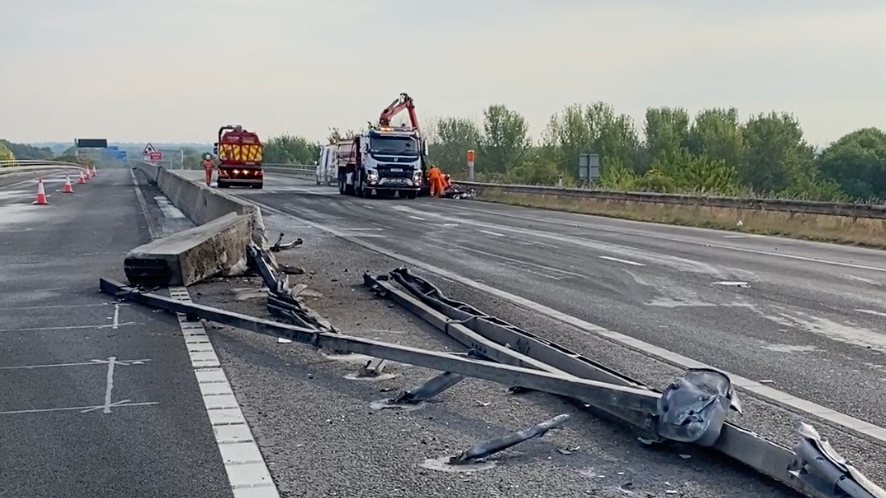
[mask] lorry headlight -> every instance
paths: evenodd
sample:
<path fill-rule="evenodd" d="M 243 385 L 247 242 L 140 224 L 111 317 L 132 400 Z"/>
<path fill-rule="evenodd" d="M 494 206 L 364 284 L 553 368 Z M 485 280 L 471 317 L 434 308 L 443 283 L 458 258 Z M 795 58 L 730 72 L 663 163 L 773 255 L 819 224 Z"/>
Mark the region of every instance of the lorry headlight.
<path fill-rule="evenodd" d="M 413 182 L 420 182 L 421 180 L 421 171 L 419 170 L 420 171 L 415 171 L 413 174 Z"/>
<path fill-rule="evenodd" d="M 378 179 L 378 172 L 376 171 L 368 171 L 367 173 L 367 177 L 369 180 L 373 180 L 373 181 Z"/>

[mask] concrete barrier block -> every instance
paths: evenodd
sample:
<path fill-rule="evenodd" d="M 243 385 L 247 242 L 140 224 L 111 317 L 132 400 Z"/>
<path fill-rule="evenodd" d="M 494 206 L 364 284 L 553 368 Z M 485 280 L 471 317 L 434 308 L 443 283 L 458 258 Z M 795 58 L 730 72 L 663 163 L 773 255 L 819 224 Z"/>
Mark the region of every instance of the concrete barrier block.
<path fill-rule="evenodd" d="M 247 260 L 247 246 L 251 243 L 252 231 L 252 216 L 229 213 L 199 226 L 154 241 L 134 249 L 127 254 L 124 261 L 124 271 L 131 285 L 154 286 L 187 286 L 220 274 L 232 274 L 246 269 Z"/>

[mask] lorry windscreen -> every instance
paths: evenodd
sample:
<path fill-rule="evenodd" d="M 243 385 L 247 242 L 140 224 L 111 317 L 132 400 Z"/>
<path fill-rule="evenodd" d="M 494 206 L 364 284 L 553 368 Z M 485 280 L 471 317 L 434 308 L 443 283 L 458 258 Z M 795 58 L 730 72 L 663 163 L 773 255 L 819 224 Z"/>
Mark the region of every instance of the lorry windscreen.
<path fill-rule="evenodd" d="M 416 139 L 409 137 L 391 137 L 371 136 L 370 141 L 370 152 L 373 154 L 419 156 L 418 143 Z"/>

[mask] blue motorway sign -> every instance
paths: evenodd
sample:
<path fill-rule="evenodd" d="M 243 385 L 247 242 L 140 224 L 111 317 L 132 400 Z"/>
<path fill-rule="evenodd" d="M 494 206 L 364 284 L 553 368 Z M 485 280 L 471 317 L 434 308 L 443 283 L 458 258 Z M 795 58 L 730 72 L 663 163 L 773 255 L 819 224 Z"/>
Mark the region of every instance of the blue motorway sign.
<path fill-rule="evenodd" d="M 126 160 L 127 158 L 127 151 L 123 150 L 124 151 L 118 150 L 117 150 L 115 155 L 115 159 L 120 160 Z"/>

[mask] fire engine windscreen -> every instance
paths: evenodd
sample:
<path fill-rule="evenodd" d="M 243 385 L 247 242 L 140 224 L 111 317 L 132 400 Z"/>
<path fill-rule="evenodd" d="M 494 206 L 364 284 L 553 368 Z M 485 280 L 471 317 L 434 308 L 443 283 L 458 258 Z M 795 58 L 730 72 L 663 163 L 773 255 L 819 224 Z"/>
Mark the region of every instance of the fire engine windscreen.
<path fill-rule="evenodd" d="M 370 150 L 371 154 L 392 155 L 419 156 L 420 151 L 418 142 L 415 138 L 407 137 L 392 137 L 370 136 Z"/>

